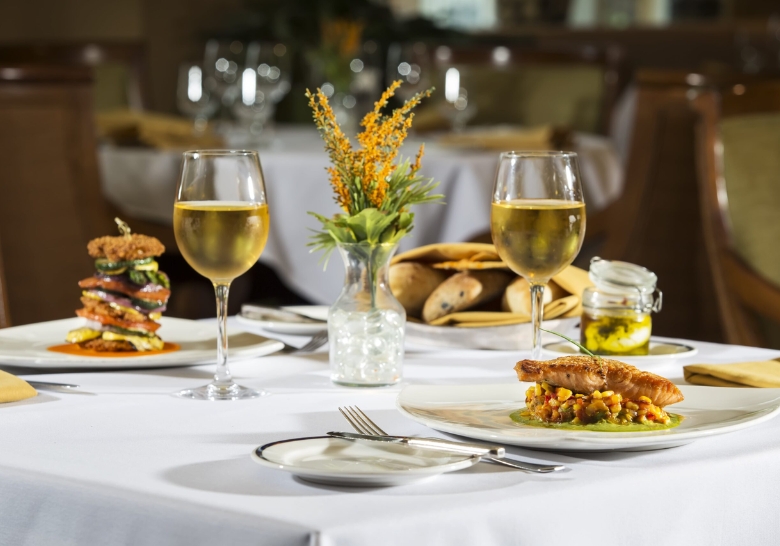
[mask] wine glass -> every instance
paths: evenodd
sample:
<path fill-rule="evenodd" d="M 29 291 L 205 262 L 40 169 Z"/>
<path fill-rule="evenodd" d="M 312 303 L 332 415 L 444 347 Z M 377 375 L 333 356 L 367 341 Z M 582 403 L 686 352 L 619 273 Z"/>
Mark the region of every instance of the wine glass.
<path fill-rule="evenodd" d="M 418 42 L 411 44 L 394 43 L 388 48 L 387 61 L 387 86 L 399 79 L 403 82 L 396 92 L 397 97 L 405 102 L 417 93 L 422 92 L 431 87 L 431 59 L 428 46 L 422 42 Z"/>
<path fill-rule="evenodd" d="M 206 43 L 204 58 L 204 73 L 214 84 L 214 89 L 223 107 L 230 108 L 240 95 L 240 89 L 238 83 L 240 75 L 240 67 L 245 54 L 245 43 L 235 40 L 229 42 L 212 39 Z"/>
<path fill-rule="evenodd" d="M 491 208 L 491 231 L 493 241 L 501 258 L 512 270 L 529 282 L 531 291 L 533 334 L 533 359 L 539 360 L 541 353 L 541 323 L 543 319 L 543 298 L 545 284 L 574 260 L 581 248 L 586 226 L 585 204 L 583 200 L 577 154 L 570 152 L 521 151 L 501 153 Z"/>
<path fill-rule="evenodd" d="M 219 107 L 219 101 L 214 93 L 215 81 L 205 73 L 200 63 L 185 63 L 180 65 L 177 86 L 177 105 L 180 111 L 194 120 L 196 130 L 203 130 L 207 122 L 216 112 Z"/>
<path fill-rule="evenodd" d="M 244 122 L 251 137 L 256 137 L 260 134 L 267 122 L 273 118 L 276 106 L 291 89 L 291 55 L 285 45 L 281 43 L 268 43 L 252 42 L 247 47 L 245 63 L 240 78 L 240 98 L 233 103 L 232 110 L 236 117 Z"/>
<path fill-rule="evenodd" d="M 259 397 L 264 393 L 233 383 L 228 366 L 227 309 L 229 287 L 232 280 L 249 270 L 258 260 L 266 244 L 269 227 L 269 215 L 260 160 L 256 151 L 203 150 L 185 152 L 174 207 L 174 231 L 178 247 L 183 257 L 196 271 L 210 280 L 214 285 L 217 303 L 218 334 L 217 347 L 217 367 L 213 383 L 197 388 L 181 390 L 176 395 L 187 398 L 205 400 L 233 400 Z"/>

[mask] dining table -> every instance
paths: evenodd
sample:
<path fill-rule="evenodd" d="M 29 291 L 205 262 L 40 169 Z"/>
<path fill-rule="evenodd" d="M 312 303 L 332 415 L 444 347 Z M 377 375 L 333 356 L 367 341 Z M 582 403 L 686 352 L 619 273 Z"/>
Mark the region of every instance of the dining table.
<path fill-rule="evenodd" d="M 329 160 L 317 131 L 311 126 L 281 125 L 273 129 L 259 150 L 267 193 L 271 221 L 268 242 L 259 261 L 273 268 L 289 287 L 313 303 L 330 304 L 338 297 L 343 283 L 343 270 L 338 263 L 325 268 L 321 253 L 312 253 L 307 245 L 313 232 L 321 227 L 309 211 L 328 216 L 341 212 L 335 202 L 326 170 Z M 419 174 L 440 183 L 435 193 L 441 193 L 446 206 L 429 204 L 416 207 L 414 229 L 400 242 L 400 251 L 434 243 L 467 241 L 489 232 L 492 192 L 499 151 L 443 145 L 435 135 L 410 135 L 399 153 L 401 158 L 413 159 L 420 145 L 425 143 L 425 154 Z M 106 144 L 98 150 L 103 192 L 107 199 L 118 207 L 130 222 L 134 218 L 170 225 L 182 155 L 180 150 L 165 150 Z M 584 196 L 589 214 L 602 209 L 621 195 L 623 181 L 622 162 L 611 139 L 603 136 L 584 133 L 573 133 L 571 146 L 579 154 Z"/>
<path fill-rule="evenodd" d="M 78 384 L 80 393 L 41 392 L 32 399 L 0 405 L 0 545 L 264 545 L 359 546 L 371 545 L 470 546 L 558 544 L 597 545 L 613 544 L 664 545 L 777 544 L 780 539 L 780 500 L 775 487 L 780 481 L 780 419 L 774 418 L 750 428 L 720 436 L 706 437 L 681 447 L 645 452 L 556 452 L 507 447 L 509 454 L 532 462 L 565 464 L 565 471 L 540 476 L 485 462 L 423 482 L 395 487 L 349 487 L 308 483 L 283 471 L 257 465 L 249 455 L 257 446 L 281 440 L 350 430 L 337 408 L 356 404 L 385 430 L 398 434 L 449 437 L 408 419 L 396 409 L 396 397 L 406 385 L 473 385 L 518 382 L 512 366 L 529 352 L 437 349 L 407 345 L 402 384 L 384 388 L 352 388 L 337 386 L 330 382 L 327 346 L 313 353 L 276 354 L 231 363 L 234 378 L 242 384 L 267 391 L 268 397 L 232 402 L 209 402 L 180 399 L 170 393 L 205 383 L 212 375 L 213 365 L 155 369 L 106 371 L 80 370 L 51 371 L 5 368 L 24 378 Z M 779 351 L 685 340 L 699 351 L 695 356 L 647 364 L 647 369 L 683 385 L 683 365 L 696 362 L 715 364 L 777 358 Z M 308 338 L 250 330 L 301 346 Z"/>

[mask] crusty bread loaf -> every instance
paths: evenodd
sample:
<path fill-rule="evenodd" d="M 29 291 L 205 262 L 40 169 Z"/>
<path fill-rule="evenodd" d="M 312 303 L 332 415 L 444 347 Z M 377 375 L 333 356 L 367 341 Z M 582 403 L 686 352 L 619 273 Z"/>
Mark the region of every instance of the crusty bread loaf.
<path fill-rule="evenodd" d="M 414 262 L 403 262 L 389 266 L 389 282 L 392 293 L 405 309 L 408 316 L 419 318 L 426 300 L 430 295 L 446 278 L 446 274 L 427 265 Z"/>
<path fill-rule="evenodd" d="M 503 311 L 531 316 L 531 302 L 530 287 L 528 281 L 522 277 L 518 277 L 508 285 L 502 298 L 501 307 Z M 542 303 L 547 304 L 554 300 L 553 291 L 549 285 L 546 284 Z"/>
<path fill-rule="evenodd" d="M 450 277 L 439 285 L 430 295 L 423 306 L 422 317 L 426 323 L 446 315 L 471 308 L 499 296 L 505 289 L 511 278 L 509 274 L 498 270 L 475 270 L 460 272 Z"/>

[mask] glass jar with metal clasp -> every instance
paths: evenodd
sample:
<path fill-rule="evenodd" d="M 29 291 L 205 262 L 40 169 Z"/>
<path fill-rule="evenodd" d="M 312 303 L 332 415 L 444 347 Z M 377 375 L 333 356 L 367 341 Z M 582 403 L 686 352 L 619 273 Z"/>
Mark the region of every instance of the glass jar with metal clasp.
<path fill-rule="evenodd" d="M 581 319 L 581 344 L 591 352 L 602 355 L 648 355 L 652 327 L 651 313 L 660 311 L 662 306 L 662 292 L 656 288 L 657 276 L 651 271 L 641 266 L 625 262 L 604 260 L 595 256 L 590 263 L 589 276 L 594 285 L 584 290 L 582 299 L 583 311 Z"/>

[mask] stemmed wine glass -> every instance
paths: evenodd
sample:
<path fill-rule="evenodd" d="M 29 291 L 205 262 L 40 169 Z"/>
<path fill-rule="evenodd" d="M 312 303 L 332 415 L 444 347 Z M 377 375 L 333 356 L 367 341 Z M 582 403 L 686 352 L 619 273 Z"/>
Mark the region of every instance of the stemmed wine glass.
<path fill-rule="evenodd" d="M 180 111 L 194 120 L 196 131 L 204 129 L 208 120 L 216 113 L 220 106 L 219 99 L 214 93 L 215 81 L 205 73 L 200 63 L 185 63 L 180 65 L 177 86 L 177 104 Z"/>
<path fill-rule="evenodd" d="M 586 226 L 585 204 L 583 200 L 577 154 L 572 152 L 544 151 L 506 152 L 501 154 L 494 189 L 491 216 L 492 239 L 502 260 L 515 272 L 529 282 L 531 291 L 533 334 L 533 359 L 538 360 L 541 355 L 541 323 L 543 319 L 543 302 L 544 288 L 551 278 L 573 262 L 581 248 Z"/>
<path fill-rule="evenodd" d="M 250 136 L 255 137 L 259 135 L 268 121 L 272 120 L 277 103 L 281 101 L 291 88 L 291 55 L 284 44 L 280 43 L 273 44 L 269 43 L 252 42 L 247 47 L 245 64 L 240 77 L 240 97 L 233 103 L 232 110 L 236 117 L 243 121 L 247 127 Z"/>
<path fill-rule="evenodd" d="M 405 101 L 413 97 L 416 93 L 424 91 L 431 87 L 431 60 L 428 46 L 423 41 L 411 44 L 392 43 L 388 50 L 387 59 L 387 86 L 399 79 L 404 83 L 395 93 L 401 100 Z"/>
<path fill-rule="evenodd" d="M 203 150 L 185 152 L 174 208 L 174 231 L 178 247 L 186 261 L 199 273 L 209 279 L 214 285 L 217 303 L 218 332 L 217 349 L 217 367 L 213 383 L 197 388 L 183 390 L 175 394 L 181 397 L 204 400 L 233 400 L 259 397 L 265 393 L 233 383 L 228 366 L 227 308 L 229 288 L 232 280 L 249 270 L 258 260 L 266 244 L 269 227 L 269 216 L 262 171 L 258 154 L 253 151 Z"/>

